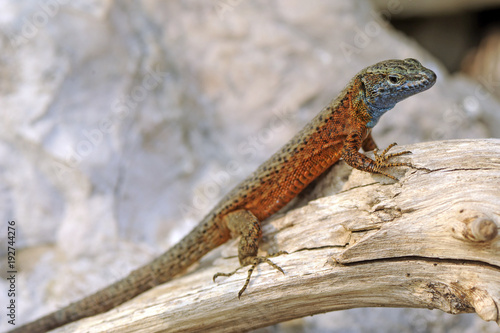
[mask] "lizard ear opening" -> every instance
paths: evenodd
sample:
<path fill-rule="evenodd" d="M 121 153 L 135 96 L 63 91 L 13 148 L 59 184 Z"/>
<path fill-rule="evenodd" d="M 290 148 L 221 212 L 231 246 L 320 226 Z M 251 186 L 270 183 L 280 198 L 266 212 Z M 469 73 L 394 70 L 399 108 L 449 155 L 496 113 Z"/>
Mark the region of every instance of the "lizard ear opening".
<path fill-rule="evenodd" d="M 364 92 L 366 91 L 365 77 L 363 75 L 360 80 L 360 90 Z"/>
<path fill-rule="evenodd" d="M 359 91 L 365 98 L 366 102 L 371 103 L 371 99 L 372 100 L 370 91 L 367 91 L 367 86 L 366 77 L 364 76 L 362 76 L 360 80 L 360 87 Z"/>

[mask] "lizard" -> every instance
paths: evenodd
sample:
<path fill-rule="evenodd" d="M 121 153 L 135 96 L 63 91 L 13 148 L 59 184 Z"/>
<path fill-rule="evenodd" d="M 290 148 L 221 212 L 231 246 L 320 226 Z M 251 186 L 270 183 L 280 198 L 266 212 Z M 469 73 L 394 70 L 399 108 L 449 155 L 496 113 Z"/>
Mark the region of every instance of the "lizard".
<path fill-rule="evenodd" d="M 436 80 L 436 74 L 416 60 L 410 58 L 402 60 L 391 59 L 379 62 L 358 72 L 339 95 L 334 99 L 310 122 L 279 150 L 225 196 L 187 236 L 163 254 L 144 266 L 134 270 L 126 277 L 95 293 L 10 332 L 44 332 L 83 318 L 105 312 L 160 284 L 164 283 L 181 274 L 210 251 L 231 239 L 239 236 L 238 256 L 241 267 L 230 273 L 216 273 L 213 280 L 220 276 L 230 276 L 242 267 L 250 266 L 245 283 L 239 292 L 238 297 L 247 289 L 253 269 L 260 263 L 267 263 L 284 274 L 283 270 L 266 256 L 258 256 L 259 242 L 262 234 L 261 223 L 283 207 L 316 178 L 341 158 L 351 167 L 371 173 L 383 175 L 395 180 L 394 176 L 386 172 L 386 168 L 403 166 L 412 167 L 411 163 L 390 162 L 389 159 L 411 152 L 407 151 L 387 154 L 395 143 L 380 153 L 370 132 L 382 115 L 402 100 L 432 87 Z M 374 160 L 361 153 L 361 148 L 365 151 L 374 151 Z"/>

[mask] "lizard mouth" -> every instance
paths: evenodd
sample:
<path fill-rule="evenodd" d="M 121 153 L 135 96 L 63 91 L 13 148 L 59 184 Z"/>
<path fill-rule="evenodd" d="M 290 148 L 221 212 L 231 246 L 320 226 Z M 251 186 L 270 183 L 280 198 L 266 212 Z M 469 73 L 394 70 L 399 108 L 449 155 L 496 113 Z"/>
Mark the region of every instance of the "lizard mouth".
<path fill-rule="evenodd" d="M 419 92 L 427 90 L 431 88 L 435 83 L 436 79 L 436 75 L 433 71 L 429 70 L 428 71 L 428 72 L 420 74 L 421 78 L 420 80 L 415 80 L 411 82 L 408 83 L 404 89 L 411 92 Z"/>
<path fill-rule="evenodd" d="M 429 69 L 425 69 L 420 73 L 412 80 L 408 82 L 405 86 L 401 86 L 400 88 L 405 91 L 410 95 L 411 95 L 417 92 L 421 92 L 429 89 L 435 84 L 437 76 L 433 71 Z"/>

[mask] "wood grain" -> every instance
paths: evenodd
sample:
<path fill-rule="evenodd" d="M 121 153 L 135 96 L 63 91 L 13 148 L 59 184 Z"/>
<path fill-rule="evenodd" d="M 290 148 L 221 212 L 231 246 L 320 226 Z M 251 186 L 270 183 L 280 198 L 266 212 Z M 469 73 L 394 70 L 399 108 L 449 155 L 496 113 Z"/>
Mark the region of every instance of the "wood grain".
<path fill-rule="evenodd" d="M 264 248 L 271 251 L 284 250 L 290 253 L 271 259 L 285 270 L 285 275 L 264 264 L 257 267 L 247 290 L 239 301 L 237 294 L 246 278 L 246 269 L 232 276 L 212 282 L 212 276 L 217 272 L 228 272 L 238 266 L 237 243 L 233 241 L 210 253 L 190 273 L 155 288 L 108 312 L 61 327 L 53 332 L 89 331 L 94 332 L 229 332 L 244 331 L 314 314 L 358 307 L 402 307 L 439 309 L 452 314 L 475 312 L 484 320 L 500 322 L 500 238 L 498 234 L 500 223 L 500 140 L 495 139 L 432 142 L 398 147 L 394 150 L 411 150 L 414 154 L 397 159 L 411 162 L 420 169 L 402 168 L 388 171 L 400 178 L 398 182 L 354 170 L 339 193 L 311 201 L 299 208 L 287 207 L 288 212 L 279 214 L 264 226 Z M 308 198 L 326 193 L 340 181 L 335 175 L 326 175 L 318 184 L 295 202 L 297 207 Z M 331 172 L 345 173 L 347 165 L 339 165 Z"/>

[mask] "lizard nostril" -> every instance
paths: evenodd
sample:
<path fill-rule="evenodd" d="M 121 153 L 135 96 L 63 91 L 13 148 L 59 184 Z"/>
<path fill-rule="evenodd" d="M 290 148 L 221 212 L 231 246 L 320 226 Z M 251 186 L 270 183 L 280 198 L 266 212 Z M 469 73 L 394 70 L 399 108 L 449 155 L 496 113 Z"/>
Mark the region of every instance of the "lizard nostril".
<path fill-rule="evenodd" d="M 427 80 L 431 82 L 435 82 L 437 77 L 436 78 L 436 74 L 431 70 L 428 70 L 424 72 L 425 77 L 426 75 Z"/>

